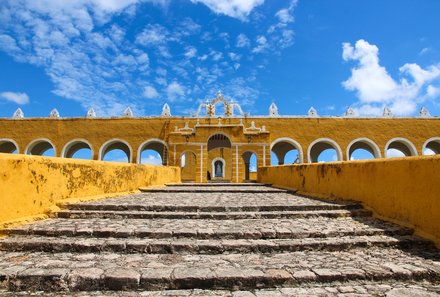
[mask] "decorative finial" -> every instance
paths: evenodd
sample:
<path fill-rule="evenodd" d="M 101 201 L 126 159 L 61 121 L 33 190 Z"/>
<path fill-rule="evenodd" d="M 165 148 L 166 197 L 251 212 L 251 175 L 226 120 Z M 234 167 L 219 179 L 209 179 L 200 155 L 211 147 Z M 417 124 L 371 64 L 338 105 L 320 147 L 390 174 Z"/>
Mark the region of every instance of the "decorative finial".
<path fill-rule="evenodd" d="M 96 114 L 93 108 L 89 108 L 86 114 L 86 118 L 95 118 L 96 116 Z"/>
<path fill-rule="evenodd" d="M 419 116 L 419 117 L 424 118 L 430 118 L 431 116 L 431 115 L 427 108 L 423 107 L 420 109 Z"/>
<path fill-rule="evenodd" d="M 383 116 L 383 117 L 387 117 L 388 118 L 393 117 L 393 114 L 390 108 L 386 107 L 384 107 Z"/>
<path fill-rule="evenodd" d="M 346 111 L 345 113 L 345 117 L 354 117 L 356 116 L 355 112 L 353 108 L 349 107 Z"/>
<path fill-rule="evenodd" d="M 129 107 L 128 107 L 124 110 L 123 115 L 125 117 L 133 117 L 133 112 L 131 108 Z"/>
<path fill-rule="evenodd" d="M 308 111 L 308 116 L 311 117 L 318 117 L 318 114 L 315 108 L 313 107 L 311 107 Z"/>
<path fill-rule="evenodd" d="M 171 115 L 171 111 L 169 106 L 166 102 L 163 106 L 161 116 L 164 117 L 170 117 Z"/>
<path fill-rule="evenodd" d="M 17 109 L 14 113 L 12 117 L 14 119 L 20 119 L 24 118 L 24 114 L 22 110 L 20 109 L 22 108 L 17 108 Z"/>
<path fill-rule="evenodd" d="M 274 102 L 272 103 L 271 104 L 269 108 L 269 116 L 271 117 L 275 117 L 279 116 L 278 112 L 278 108 Z"/>
<path fill-rule="evenodd" d="M 219 89 L 217 93 L 217 98 L 222 98 L 222 93 Z"/>
<path fill-rule="evenodd" d="M 58 109 L 53 108 L 55 109 L 52 109 L 49 115 L 50 118 L 60 118 L 60 115 L 58 111 L 56 110 Z"/>

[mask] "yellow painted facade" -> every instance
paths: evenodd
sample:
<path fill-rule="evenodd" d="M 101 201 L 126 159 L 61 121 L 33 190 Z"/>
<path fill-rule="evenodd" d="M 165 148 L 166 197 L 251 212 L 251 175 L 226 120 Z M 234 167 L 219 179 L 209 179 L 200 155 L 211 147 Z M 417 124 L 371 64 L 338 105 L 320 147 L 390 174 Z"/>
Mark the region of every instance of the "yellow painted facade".
<path fill-rule="evenodd" d="M 415 229 L 418 235 L 434 241 L 440 248 L 440 156 L 417 157 L 356 161 L 323 163 L 302 165 L 289 165 L 260 168 L 258 174 L 258 181 L 275 185 L 280 187 L 294 189 L 300 193 L 321 198 L 351 200 L 362 202 L 366 207 L 372 209 L 378 217 Z"/>
<path fill-rule="evenodd" d="M 176 167 L 168 167 L 105 162 L 33 156 L 5 154 L 0 154 L 0 226 L 15 221 L 46 214 L 56 209 L 57 203 L 74 198 L 85 200 L 96 199 L 105 196 L 120 193 L 136 191 L 140 186 L 157 186 L 180 181 L 180 169 Z"/>
<path fill-rule="evenodd" d="M 422 155 L 426 147 L 435 153 L 440 153 L 440 119 L 421 114 L 420 118 L 397 118 L 387 117 L 377 118 L 335 117 L 318 117 L 314 111 L 306 117 L 282 117 L 278 115 L 276 107 L 273 103 L 269 109 L 269 116 L 252 117 L 244 114 L 237 103 L 226 101 L 220 92 L 213 101 L 201 104 L 195 117 L 171 117 L 168 105 L 164 106 L 163 115 L 158 117 L 86 118 L 60 118 L 0 119 L 0 152 L 11 152 L 15 149 L 18 153 L 40 155 L 49 148 L 53 148 L 57 157 L 70 158 L 78 149 L 89 148 L 92 152 L 92 160 L 102 160 L 107 152 L 117 149 L 124 151 L 130 163 L 142 163 L 142 151 L 153 150 L 160 154 L 163 165 L 182 166 L 182 181 L 207 182 L 210 178 L 238 182 L 255 178 L 250 169 L 250 157 L 256 155 L 256 167 L 271 166 L 271 153 L 277 157 L 279 166 L 283 164 L 286 154 L 294 149 L 297 154 L 296 163 L 317 162 L 319 154 L 329 148 L 336 150 L 337 161 L 350 160 L 353 152 L 358 149 L 366 149 L 376 158 L 385 157 L 388 149 L 398 149 L 407 156 Z M 224 104 L 225 114 L 216 117 L 215 108 L 217 104 Z M 188 161 L 183 168 L 182 155 L 188 155 Z M 207 114 L 203 116 L 198 116 L 202 107 L 206 108 Z M 240 111 L 240 116 L 234 116 L 234 107 Z"/>

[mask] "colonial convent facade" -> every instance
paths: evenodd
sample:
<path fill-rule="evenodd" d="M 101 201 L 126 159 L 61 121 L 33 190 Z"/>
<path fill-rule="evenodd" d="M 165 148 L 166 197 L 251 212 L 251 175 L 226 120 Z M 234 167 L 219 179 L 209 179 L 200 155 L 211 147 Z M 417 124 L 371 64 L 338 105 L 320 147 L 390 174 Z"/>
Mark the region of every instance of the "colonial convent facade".
<path fill-rule="evenodd" d="M 0 152 L 40 155 L 52 147 L 56 157 L 71 158 L 79 149 L 90 148 L 93 160 L 102 160 L 109 151 L 116 149 L 123 150 L 131 163 L 141 163 L 141 153 L 146 150 L 158 151 L 164 165 L 180 166 L 185 155 L 185 165 L 182 169 L 182 179 L 187 181 L 204 182 L 211 180 L 223 180 L 238 182 L 251 179 L 250 164 L 251 155 L 255 154 L 258 167 L 270 165 L 271 151 L 275 154 L 280 165 L 284 163 L 285 155 L 292 150 L 297 150 L 298 156 L 296 163 L 317 162 L 319 154 L 329 148 L 335 149 L 338 161 L 349 160 L 356 149 L 366 149 L 376 158 L 387 157 L 387 150 L 392 148 L 399 150 L 407 156 L 422 155 L 427 147 L 436 153 L 440 153 L 440 119 L 431 116 L 427 110 L 422 108 L 418 118 L 395 118 L 386 107 L 382 117 L 368 118 L 356 117 L 352 109 L 348 109 L 344 117 L 320 117 L 314 109 L 310 109 L 307 116 L 280 116 L 275 104 L 269 106 L 269 116 L 251 116 L 244 114 L 239 104 L 225 99 L 219 91 L 216 98 L 200 105 L 195 115 L 190 117 L 172 117 L 168 104 L 164 105 L 161 117 L 134 117 L 130 109 L 125 110 L 123 118 L 97 118 L 93 110 L 89 110 L 85 118 L 61 118 L 56 110 L 52 111 L 49 118 L 25 118 L 22 112 L 19 108 L 11 119 L 0 119 Z M 217 114 L 216 110 L 221 104 L 225 114 Z"/>

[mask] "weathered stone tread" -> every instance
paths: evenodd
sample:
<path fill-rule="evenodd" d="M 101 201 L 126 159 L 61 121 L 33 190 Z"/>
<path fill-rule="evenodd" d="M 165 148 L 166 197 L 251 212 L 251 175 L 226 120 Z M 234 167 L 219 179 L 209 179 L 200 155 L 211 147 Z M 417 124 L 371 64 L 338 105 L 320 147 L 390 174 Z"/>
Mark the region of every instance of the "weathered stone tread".
<path fill-rule="evenodd" d="M 260 288 L 291 287 L 302 283 L 315 282 L 323 283 L 337 281 L 374 280 L 426 280 L 440 281 L 440 256 L 434 248 L 401 250 L 393 248 L 381 248 L 373 247 L 369 249 L 355 249 L 335 252 L 317 251 L 265 254 L 185 255 L 120 254 L 112 253 L 88 254 L 25 252 L 8 253 L 0 252 L 0 277 L 3 287 L 11 291 L 32 290 L 54 291 L 59 290 L 129 290 L 146 289 L 150 290 L 199 288 L 204 289 L 239 289 L 246 290 Z"/>
<path fill-rule="evenodd" d="M 321 238 L 344 236 L 387 235 L 411 235 L 413 231 L 391 224 L 369 218 L 362 217 L 354 218 L 349 217 L 339 218 L 331 218 L 319 217 L 317 218 L 299 218 L 294 220 L 286 219 L 250 219 L 222 220 L 188 219 L 184 220 L 174 219 L 155 219 L 149 220 L 127 219 L 58 219 L 41 221 L 31 224 L 6 230 L 11 235 L 73 236 L 113 237 L 158 238 L 174 238 L 217 239 L 269 239 L 306 238 L 310 237 Z"/>
<path fill-rule="evenodd" d="M 417 245 L 422 247 L 430 244 L 426 241 L 412 236 L 355 236 L 330 238 L 326 239 L 315 238 L 293 239 L 251 240 L 207 240 L 185 239 L 132 239 L 110 238 L 88 238 L 54 237 L 32 236 L 15 236 L 0 240 L 0 250 L 13 252 L 22 251 L 67 252 L 91 253 L 96 252 L 142 253 L 161 254 L 211 254 L 234 253 L 264 253 L 306 251 L 340 251 L 363 247 L 368 248 L 372 246 L 379 247 L 411 247 Z"/>
<path fill-rule="evenodd" d="M 153 211 L 107 211 L 103 210 L 93 211 L 88 210 L 86 211 L 79 210 L 61 211 L 57 212 L 55 217 L 62 218 L 85 219 L 90 218 L 141 219 L 204 219 L 223 220 L 246 219 L 262 219 L 285 218 L 291 219 L 298 218 L 309 218 L 324 217 L 331 218 L 371 216 L 371 211 L 362 209 L 344 210 L 325 210 L 299 211 L 260 211 L 256 212 L 244 211 L 237 212 L 233 211 L 223 212 L 183 212 Z"/>

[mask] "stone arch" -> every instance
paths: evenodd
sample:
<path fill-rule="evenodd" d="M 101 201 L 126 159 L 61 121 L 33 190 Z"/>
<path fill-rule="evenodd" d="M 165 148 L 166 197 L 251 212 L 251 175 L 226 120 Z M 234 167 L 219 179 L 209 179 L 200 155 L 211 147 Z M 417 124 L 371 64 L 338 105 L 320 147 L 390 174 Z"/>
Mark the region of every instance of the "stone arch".
<path fill-rule="evenodd" d="M 318 162 L 318 158 L 321 153 L 325 150 L 328 149 L 334 149 L 336 152 L 337 157 L 337 161 L 342 161 L 343 157 L 342 151 L 339 145 L 333 140 L 329 138 L 319 138 L 314 141 L 309 145 L 308 150 L 308 155 L 307 153 L 309 163 L 314 163 Z"/>
<path fill-rule="evenodd" d="M 436 154 L 440 154 L 440 137 L 433 137 L 425 141 L 422 148 L 422 154 L 424 154 L 424 150 L 426 149 L 430 149 L 431 150 Z"/>
<path fill-rule="evenodd" d="M 285 156 L 288 152 L 295 149 L 298 151 L 298 155 L 299 163 L 303 163 L 304 161 L 303 150 L 300 144 L 296 141 L 292 139 L 287 137 L 282 137 L 284 138 L 279 138 L 275 140 L 271 143 L 270 150 L 272 152 L 277 156 L 279 165 L 283 165 Z"/>
<path fill-rule="evenodd" d="M 190 150 L 187 150 L 182 152 L 180 156 L 181 174 L 181 180 L 187 182 L 192 181 L 190 182 L 195 182 L 196 178 L 197 162 L 197 156 L 195 152 Z M 183 166 L 182 158 L 185 157 L 185 163 Z"/>
<path fill-rule="evenodd" d="M 70 141 L 63 147 L 63 149 L 61 155 L 61 157 L 66 158 L 72 158 L 72 157 L 78 150 L 83 149 L 90 149 L 91 153 L 91 158 L 93 158 L 93 154 L 94 152 L 92 146 L 87 140 L 83 139 L 74 139 Z"/>
<path fill-rule="evenodd" d="M 208 138 L 207 143 L 207 147 L 208 151 L 209 151 L 216 148 L 231 148 L 232 146 L 232 142 L 229 137 L 229 136 L 224 133 L 220 132 L 218 132 L 211 134 Z"/>
<path fill-rule="evenodd" d="M 162 165 L 167 165 L 168 163 L 168 144 L 164 141 L 160 139 L 154 138 L 153 138 L 144 142 L 139 146 L 137 154 L 137 158 L 136 163 L 140 164 L 142 160 L 141 155 L 143 151 L 148 150 L 152 150 L 157 152 L 160 156 L 162 161 Z"/>
<path fill-rule="evenodd" d="M 14 140 L 6 138 L 2 138 L 1 140 L 0 138 L 0 153 L 15 153 L 13 152 L 19 153 L 19 147 L 17 143 Z"/>
<path fill-rule="evenodd" d="M 218 178 L 224 178 L 225 176 L 225 172 L 226 162 L 223 158 L 219 157 L 217 157 L 213 159 L 211 163 L 213 177 Z M 217 162 L 221 162 L 222 165 L 221 170 L 222 176 L 217 176 L 216 173 L 216 169 L 215 167 Z"/>
<path fill-rule="evenodd" d="M 29 143 L 26 149 L 25 148 L 25 153 L 29 155 L 38 155 L 40 156 L 44 154 L 47 150 L 52 149 L 54 150 L 54 158 L 56 155 L 56 148 L 55 146 L 49 139 L 45 138 L 38 138 Z"/>
<path fill-rule="evenodd" d="M 395 149 L 400 151 L 406 156 L 416 156 L 418 155 L 417 150 L 413 143 L 408 140 L 408 139 L 400 137 L 396 137 L 388 141 L 385 147 L 384 154 L 385 157 L 388 157 L 388 152 L 387 154 L 388 149 Z"/>
<path fill-rule="evenodd" d="M 373 155 L 374 158 L 381 158 L 381 154 L 379 146 L 373 141 L 371 139 L 367 138 L 358 138 L 349 143 L 348 147 L 347 145 L 346 157 L 347 155 L 347 160 L 350 160 L 353 153 L 356 149 L 363 149 L 369 152 Z"/>
<path fill-rule="evenodd" d="M 118 149 L 122 150 L 126 155 L 128 160 L 128 163 L 130 163 L 132 158 L 132 149 L 128 142 L 124 140 L 115 138 L 113 138 L 104 143 L 101 147 L 99 151 L 99 160 L 103 160 L 105 155 L 109 152 L 113 150 Z"/>

